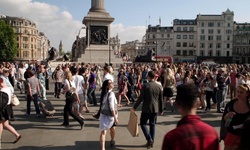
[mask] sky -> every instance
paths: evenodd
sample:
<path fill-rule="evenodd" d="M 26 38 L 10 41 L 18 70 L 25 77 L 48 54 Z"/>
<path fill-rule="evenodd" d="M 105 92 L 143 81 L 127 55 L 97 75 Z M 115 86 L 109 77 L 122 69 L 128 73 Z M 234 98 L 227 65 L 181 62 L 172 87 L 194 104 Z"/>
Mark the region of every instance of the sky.
<path fill-rule="evenodd" d="M 104 0 L 106 9 L 115 20 L 111 25 L 111 37 L 118 35 L 123 45 L 127 41 L 132 41 L 137 40 L 141 41 L 146 32 L 147 26 L 150 24 L 154 26 L 159 24 L 159 20 L 161 20 L 161 26 L 172 26 L 173 19 L 195 19 L 198 14 L 214 14 L 219 15 L 228 9 L 234 12 L 234 21 L 243 23 L 246 22 L 250 23 L 250 0 L 175 0 Z M 91 5 L 91 0 L 0 0 L 0 14 L 15 17 L 24 17 L 36 23 L 39 32 L 44 32 L 50 41 L 52 47 L 58 48 L 61 39 L 65 50 L 66 51 L 70 51 L 73 43 L 80 30 L 80 37 L 85 36 L 86 31 L 80 28 L 84 26 L 82 23 L 83 18 L 87 15 Z"/>

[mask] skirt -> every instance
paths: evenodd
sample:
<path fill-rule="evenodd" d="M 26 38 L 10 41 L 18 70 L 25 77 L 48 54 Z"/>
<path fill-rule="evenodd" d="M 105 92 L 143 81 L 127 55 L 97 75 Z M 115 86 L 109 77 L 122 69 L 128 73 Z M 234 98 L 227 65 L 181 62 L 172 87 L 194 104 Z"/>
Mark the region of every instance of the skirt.
<path fill-rule="evenodd" d="M 168 97 L 173 97 L 173 88 L 167 87 L 166 86 L 163 90 L 163 96 Z"/>
<path fill-rule="evenodd" d="M 240 136 L 235 135 L 228 132 L 227 132 L 224 143 L 225 145 L 225 147 L 238 147 L 240 143 L 241 139 Z"/>
<path fill-rule="evenodd" d="M 8 105 L 0 112 L 0 119 L 1 121 L 5 121 L 10 119 L 11 112 L 11 108 L 10 107 L 12 106 Z"/>

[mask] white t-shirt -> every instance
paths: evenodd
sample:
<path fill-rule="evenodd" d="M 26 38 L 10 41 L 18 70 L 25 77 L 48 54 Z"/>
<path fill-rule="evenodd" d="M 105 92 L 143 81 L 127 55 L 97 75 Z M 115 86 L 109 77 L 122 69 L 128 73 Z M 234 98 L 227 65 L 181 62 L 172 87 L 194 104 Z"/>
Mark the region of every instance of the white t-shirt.
<path fill-rule="evenodd" d="M 24 75 L 25 71 L 26 73 L 26 68 L 19 68 L 18 71 L 18 78 L 22 80 L 25 80 Z"/>
<path fill-rule="evenodd" d="M 11 102 L 11 89 L 8 87 L 3 87 L 5 88 L 1 88 L 0 91 L 7 93 L 9 98 L 8 102 L 8 106 Z"/>
<path fill-rule="evenodd" d="M 71 80 L 69 85 L 69 82 L 69 80 L 67 79 L 66 78 L 64 82 L 66 87 L 68 84 L 69 86 L 70 87 L 76 88 L 76 86 L 74 80 L 72 82 Z M 71 86 L 70 85 L 71 83 Z"/>
<path fill-rule="evenodd" d="M 108 73 L 104 75 L 103 82 L 106 80 L 112 80 L 110 81 L 114 82 L 114 77 L 110 74 Z"/>
<path fill-rule="evenodd" d="M 181 79 L 181 75 L 178 73 L 177 72 L 175 76 L 176 80 Z M 177 82 L 176 81 L 176 86 L 183 84 L 183 81 L 181 80 Z"/>
<path fill-rule="evenodd" d="M 72 77 L 74 82 L 75 82 L 76 88 L 76 92 L 77 90 L 78 94 L 83 94 L 83 89 L 84 91 L 83 87 L 83 83 L 84 85 L 85 83 L 83 76 L 79 75 L 75 75 Z"/>

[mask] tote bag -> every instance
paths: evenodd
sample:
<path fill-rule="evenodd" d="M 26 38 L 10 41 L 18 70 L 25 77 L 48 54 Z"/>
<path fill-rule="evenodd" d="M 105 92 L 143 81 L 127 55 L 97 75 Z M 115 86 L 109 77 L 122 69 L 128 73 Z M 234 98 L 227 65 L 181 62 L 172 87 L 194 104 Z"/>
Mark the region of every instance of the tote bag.
<path fill-rule="evenodd" d="M 130 115 L 127 127 L 128 130 L 133 137 L 137 137 L 139 136 L 138 121 L 138 117 L 135 113 L 134 111 L 130 111 Z"/>

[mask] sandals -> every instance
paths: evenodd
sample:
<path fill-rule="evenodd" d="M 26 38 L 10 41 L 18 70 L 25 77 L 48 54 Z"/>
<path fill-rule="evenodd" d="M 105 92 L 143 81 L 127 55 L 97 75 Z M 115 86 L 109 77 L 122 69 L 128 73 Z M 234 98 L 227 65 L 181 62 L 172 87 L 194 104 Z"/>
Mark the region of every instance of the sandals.
<path fill-rule="evenodd" d="M 113 147 L 115 145 L 115 141 L 113 140 L 110 141 L 110 146 Z"/>
<path fill-rule="evenodd" d="M 21 138 L 21 135 L 19 135 L 13 143 L 14 144 L 18 142 Z"/>

